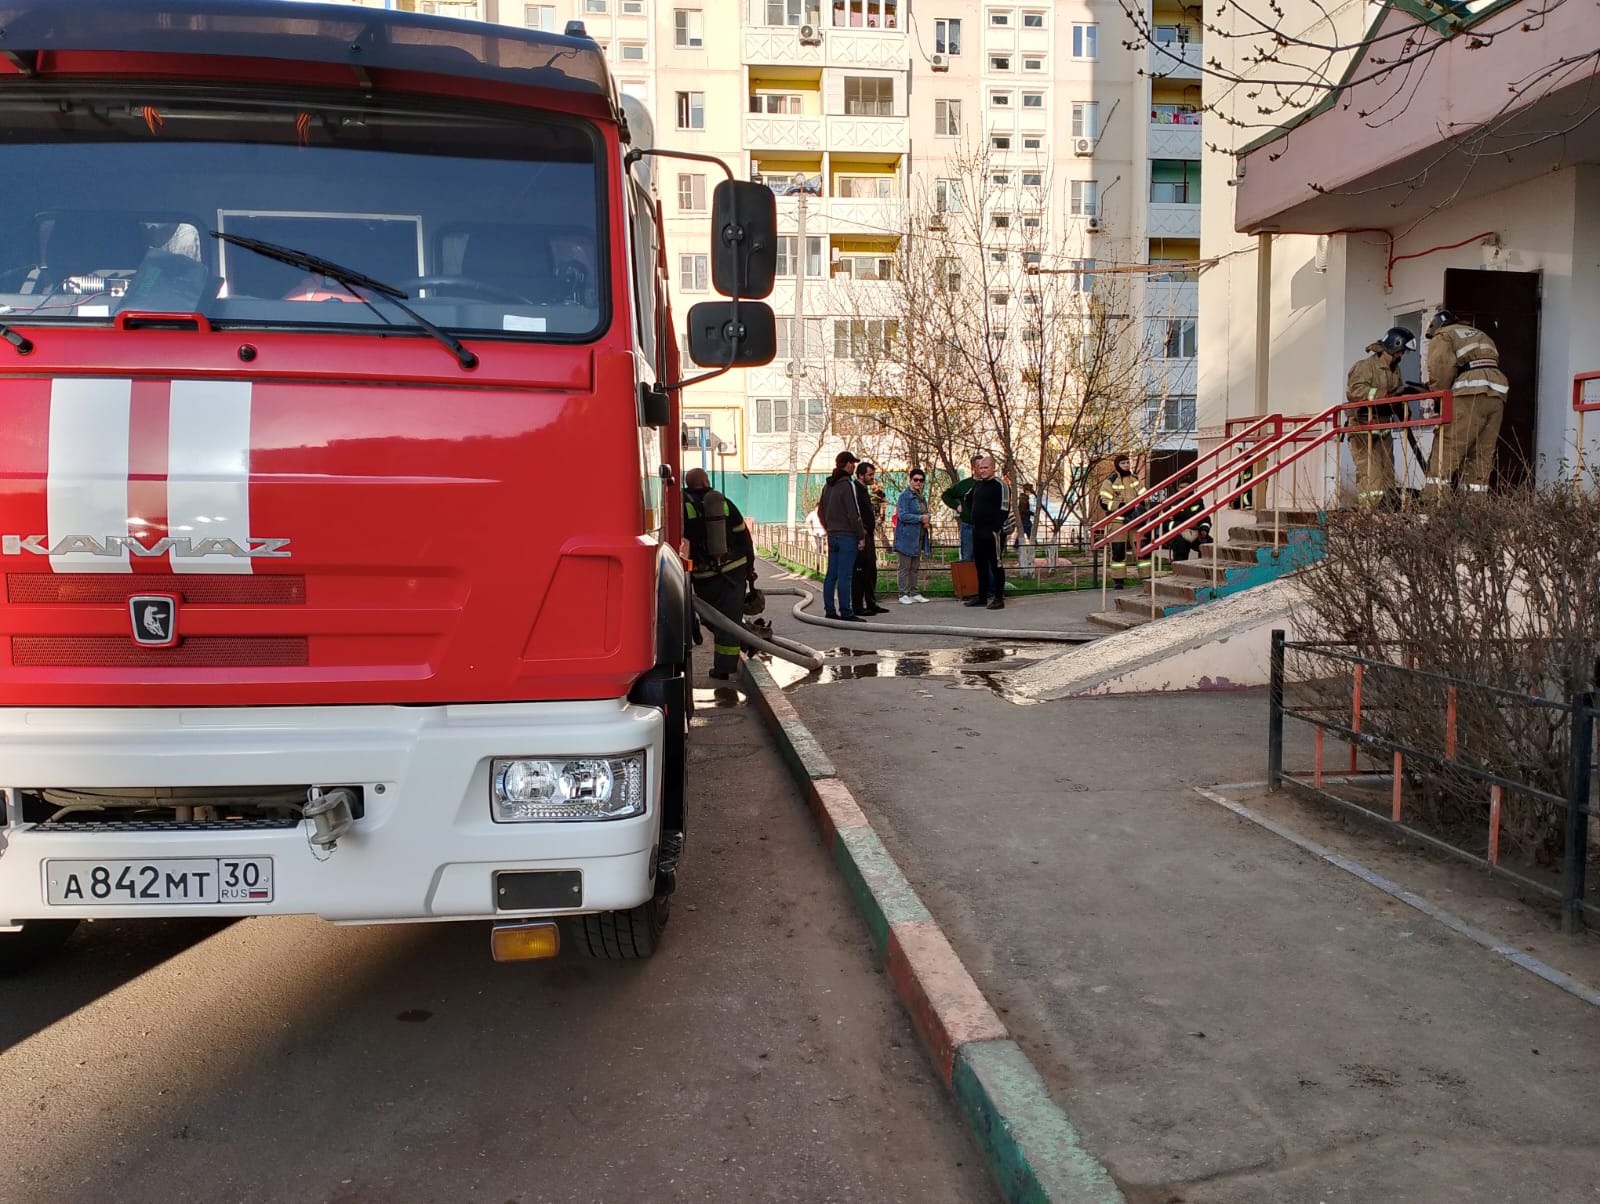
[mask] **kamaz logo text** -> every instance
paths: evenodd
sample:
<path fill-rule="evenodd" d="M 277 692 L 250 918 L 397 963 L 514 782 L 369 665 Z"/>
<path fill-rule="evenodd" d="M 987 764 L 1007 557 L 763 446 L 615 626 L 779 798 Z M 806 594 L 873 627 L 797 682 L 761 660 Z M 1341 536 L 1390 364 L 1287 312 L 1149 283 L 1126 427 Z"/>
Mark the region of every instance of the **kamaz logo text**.
<path fill-rule="evenodd" d="M 0 554 L 7 556 L 27 554 L 58 557 L 70 554 L 82 554 L 118 558 L 126 551 L 131 557 L 156 558 L 168 555 L 181 559 L 212 557 L 245 558 L 289 558 L 293 554 L 287 550 L 290 540 L 286 538 L 247 538 L 243 547 L 233 538 L 204 538 L 192 541 L 189 537 L 164 537 L 147 544 L 132 536 L 108 536 L 66 535 L 49 544 L 47 535 L 39 534 L 26 536 L 6 534 L 0 537 Z"/>

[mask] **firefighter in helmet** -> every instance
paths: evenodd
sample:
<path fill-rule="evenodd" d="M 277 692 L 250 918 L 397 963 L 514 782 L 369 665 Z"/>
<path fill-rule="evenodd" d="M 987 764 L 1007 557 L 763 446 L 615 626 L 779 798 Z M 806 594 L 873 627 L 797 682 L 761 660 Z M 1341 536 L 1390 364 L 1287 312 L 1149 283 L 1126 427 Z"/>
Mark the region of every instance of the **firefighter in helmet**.
<path fill-rule="evenodd" d="M 1382 338 L 1366 346 L 1367 355 L 1352 366 L 1347 376 L 1346 401 L 1366 404 L 1346 412 L 1346 424 L 1352 426 L 1403 419 L 1406 415 L 1406 403 L 1391 401 L 1375 405 L 1375 400 L 1395 397 L 1403 388 L 1398 364 L 1406 352 L 1415 346 L 1415 337 L 1405 328 L 1391 327 Z M 1346 435 L 1355 466 L 1358 505 L 1398 509 L 1400 495 L 1394 460 L 1395 443 L 1391 430 L 1369 430 Z"/>
<path fill-rule="evenodd" d="M 684 542 L 691 567 L 691 579 L 695 595 L 733 623 L 741 625 L 748 583 L 755 579 L 753 544 L 742 515 L 735 505 L 712 487 L 705 469 L 690 468 L 684 475 Z M 720 679 L 731 679 L 739 668 L 740 645 L 730 634 L 713 629 L 714 658 L 710 676 Z"/>
<path fill-rule="evenodd" d="M 1131 459 L 1126 453 L 1115 456 L 1113 471 L 1100 485 L 1098 499 L 1104 515 L 1111 515 L 1141 494 L 1142 484 L 1132 470 Z M 1128 542 L 1114 538 L 1109 547 L 1108 575 L 1114 588 L 1124 588 L 1128 571 Z M 1130 519 L 1138 517 L 1135 511 L 1111 521 L 1107 528 L 1114 533 L 1120 533 Z M 1136 564 L 1134 575 L 1138 576 Z"/>
<path fill-rule="evenodd" d="M 1452 421 L 1436 431 L 1428 462 L 1425 498 L 1436 498 L 1447 489 L 1458 472 L 1461 487 L 1470 491 L 1486 491 L 1510 385 L 1500 366 L 1498 347 L 1488 335 L 1463 321 L 1443 307 L 1434 314 L 1427 329 L 1428 340 L 1426 358 L 1430 388 L 1437 390 L 1451 389 L 1453 399 Z"/>

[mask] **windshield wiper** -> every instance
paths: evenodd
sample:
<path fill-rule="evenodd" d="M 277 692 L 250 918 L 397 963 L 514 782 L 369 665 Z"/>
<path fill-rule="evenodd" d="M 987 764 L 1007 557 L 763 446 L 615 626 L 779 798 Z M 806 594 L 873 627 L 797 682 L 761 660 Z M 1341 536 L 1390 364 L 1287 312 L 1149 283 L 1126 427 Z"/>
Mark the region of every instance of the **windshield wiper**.
<path fill-rule="evenodd" d="M 359 300 L 366 301 L 355 289 L 364 289 L 384 298 L 455 355 L 462 368 L 471 370 L 479 365 L 479 359 L 454 336 L 443 330 L 404 303 L 408 296 L 405 291 L 317 255 L 272 243 L 235 234 L 211 230 L 212 237 L 280 262 L 318 274 L 345 286 Z"/>

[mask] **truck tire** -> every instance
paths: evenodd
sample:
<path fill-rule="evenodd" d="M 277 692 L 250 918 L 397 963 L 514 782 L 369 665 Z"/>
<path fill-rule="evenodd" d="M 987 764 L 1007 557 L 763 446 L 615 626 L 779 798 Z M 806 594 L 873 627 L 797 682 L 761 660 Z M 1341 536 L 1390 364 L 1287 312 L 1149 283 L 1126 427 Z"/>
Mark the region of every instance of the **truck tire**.
<path fill-rule="evenodd" d="M 0 976 L 20 973 L 49 958 L 62 948 L 80 922 L 75 919 L 25 921 L 17 932 L 0 932 Z"/>
<path fill-rule="evenodd" d="M 658 895 L 644 904 L 626 911 L 614 911 L 574 917 L 570 929 L 574 946 L 584 955 L 594 960 L 643 960 L 651 957 L 659 946 L 663 930 L 670 916 L 670 895 Z"/>

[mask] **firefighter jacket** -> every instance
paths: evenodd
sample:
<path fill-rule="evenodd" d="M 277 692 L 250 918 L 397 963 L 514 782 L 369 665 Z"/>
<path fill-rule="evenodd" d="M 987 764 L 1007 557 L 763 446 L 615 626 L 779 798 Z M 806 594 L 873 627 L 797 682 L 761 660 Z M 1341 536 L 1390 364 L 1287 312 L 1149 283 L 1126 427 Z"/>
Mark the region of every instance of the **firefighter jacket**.
<path fill-rule="evenodd" d="M 1352 365 L 1347 377 L 1346 400 L 1350 402 L 1372 401 L 1377 398 L 1393 397 L 1400 390 L 1402 383 L 1398 367 L 1391 367 L 1381 345 L 1374 342 L 1365 349 L 1371 354 Z M 1363 407 L 1347 411 L 1346 425 L 1401 419 L 1406 416 L 1406 403 L 1393 402 L 1382 406 Z"/>
<path fill-rule="evenodd" d="M 1498 348 L 1487 334 L 1463 323 L 1454 323 L 1440 328 L 1428 341 L 1426 357 L 1430 387 L 1436 390 L 1449 389 L 1461 395 L 1495 395 L 1503 398 L 1509 391 L 1508 380 L 1500 369 Z"/>
<path fill-rule="evenodd" d="M 685 519 L 684 536 L 690 544 L 693 579 L 705 579 L 752 566 L 753 542 L 746 528 L 742 514 L 731 500 L 725 500 L 726 554 L 720 558 L 713 556 L 709 544 L 705 500 L 708 491 L 686 492 L 684 496 Z"/>
<path fill-rule="evenodd" d="M 1115 471 L 1101 483 L 1098 499 L 1105 515 L 1111 515 L 1143 492 L 1141 482 L 1134 473 L 1120 474 Z M 1121 522 L 1134 516 L 1130 514 L 1117 521 Z"/>

